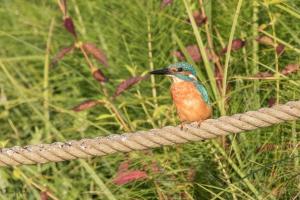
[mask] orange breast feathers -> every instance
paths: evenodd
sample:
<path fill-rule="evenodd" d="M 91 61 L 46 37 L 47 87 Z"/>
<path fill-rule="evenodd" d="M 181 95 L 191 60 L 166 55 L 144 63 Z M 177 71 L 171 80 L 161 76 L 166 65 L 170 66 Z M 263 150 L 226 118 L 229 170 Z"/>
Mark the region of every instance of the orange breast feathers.
<path fill-rule="evenodd" d="M 210 106 L 204 101 L 200 93 L 192 82 L 186 82 L 182 81 L 184 82 L 173 82 L 170 89 L 174 104 L 175 104 L 177 111 L 178 114 L 181 121 L 182 122 L 200 122 L 210 117 L 212 112 L 212 110 Z"/>

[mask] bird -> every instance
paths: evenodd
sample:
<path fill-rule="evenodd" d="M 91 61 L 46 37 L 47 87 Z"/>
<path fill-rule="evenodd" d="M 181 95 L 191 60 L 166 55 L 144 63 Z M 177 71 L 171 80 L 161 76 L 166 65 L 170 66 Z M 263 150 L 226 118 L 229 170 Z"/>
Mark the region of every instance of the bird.
<path fill-rule="evenodd" d="M 188 123 L 197 122 L 200 126 L 202 121 L 211 117 L 212 113 L 212 108 L 207 91 L 203 84 L 197 79 L 196 71 L 194 67 L 190 64 L 186 62 L 179 62 L 170 65 L 167 67 L 162 69 L 154 70 L 149 73 L 152 75 L 163 75 L 168 76 L 172 78 L 172 83 L 170 87 L 170 92 L 180 120 L 181 122 L 181 128 L 183 128 L 183 125 Z"/>

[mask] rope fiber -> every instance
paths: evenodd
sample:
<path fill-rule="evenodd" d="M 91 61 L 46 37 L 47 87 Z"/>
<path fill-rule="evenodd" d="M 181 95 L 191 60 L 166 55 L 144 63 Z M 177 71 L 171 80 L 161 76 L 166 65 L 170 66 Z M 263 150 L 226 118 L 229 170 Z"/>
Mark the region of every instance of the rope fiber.
<path fill-rule="evenodd" d="M 179 126 L 168 126 L 158 129 L 154 129 L 147 131 L 140 131 L 133 133 L 127 133 L 120 135 L 115 134 L 105 137 L 98 137 L 91 139 L 82 139 L 78 141 L 57 142 L 50 144 L 29 145 L 22 147 L 17 146 L 10 148 L 4 148 L 0 149 L 0 166 L 10 166 L 36 164 L 41 163 L 56 162 L 81 158 L 85 158 L 93 156 L 102 156 L 118 152 L 128 152 L 138 150 L 143 150 L 167 145 L 171 145 L 185 143 L 192 141 L 198 141 L 210 139 L 220 136 L 224 136 L 233 133 L 238 133 L 264 127 L 266 127 L 286 121 L 295 120 L 300 117 L 300 101 L 291 101 L 283 105 L 276 105 L 270 108 L 262 108 L 256 111 L 249 111 L 245 113 L 237 114 L 230 116 L 223 116 L 217 119 L 209 119 L 204 121 L 199 125 L 198 123 L 186 124 L 182 130 Z"/>

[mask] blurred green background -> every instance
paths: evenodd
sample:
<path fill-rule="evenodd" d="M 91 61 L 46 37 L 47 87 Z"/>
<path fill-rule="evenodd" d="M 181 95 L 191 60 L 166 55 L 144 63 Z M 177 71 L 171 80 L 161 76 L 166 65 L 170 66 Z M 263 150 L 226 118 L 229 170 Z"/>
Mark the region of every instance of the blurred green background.
<path fill-rule="evenodd" d="M 188 21 L 188 12 L 200 10 L 199 1 L 176 0 L 162 8 L 160 0 L 95 0 L 91 1 L 75 0 L 68 0 L 68 13 L 74 21 L 80 41 L 93 42 L 106 53 L 110 65 L 107 69 L 92 59 L 93 64 L 103 71 L 110 81 L 102 86 L 93 79 L 82 54 L 77 50 L 66 56 L 54 67 L 50 66 L 51 60 L 62 47 L 70 46 L 74 41 L 72 37 L 63 27 L 62 16 L 56 1 L 14 0 L 0 0 L 0 125 L 1 129 L 0 146 L 5 147 L 19 146 L 94 137 L 124 132 L 151 129 L 179 123 L 169 92 L 170 79 L 158 77 L 141 82 L 112 101 L 110 99 L 119 83 L 130 77 L 143 74 L 154 68 L 161 68 L 178 61 L 170 52 L 178 50 L 187 53 L 185 46 L 199 43 L 199 38 L 207 46 L 207 33 L 211 36 L 215 52 L 219 52 L 233 38 L 240 38 L 246 41 L 246 46 L 225 56 L 220 57 L 220 62 L 227 70 L 228 89 L 225 96 L 214 95 L 213 91 L 219 91 L 211 80 L 215 79 L 207 69 L 213 70 L 213 63 L 193 62 L 191 57 L 186 56 L 187 60 L 196 66 L 202 82 L 208 89 L 214 108 L 214 118 L 224 115 L 229 115 L 268 106 L 269 101 L 281 103 L 300 99 L 299 72 L 283 75 L 279 73 L 288 64 L 299 64 L 300 42 L 300 1 L 266 0 L 241 1 L 235 0 L 204 0 L 204 7 L 210 24 L 208 28 L 192 26 Z M 299 150 L 296 145 L 299 140 L 299 124 L 294 121 L 282 124 L 250 132 L 228 137 L 226 149 L 219 148 L 218 142 L 208 141 L 161 148 L 149 151 L 124 154 L 116 154 L 84 160 L 78 160 L 32 166 L 23 166 L 11 168 L 0 168 L 0 199 L 38 199 L 46 193 L 49 199 L 260 199 L 296 199 L 300 197 L 299 164 Z M 147 173 L 147 178 L 130 182 L 126 184 L 116 184 L 114 180 L 118 177 L 118 168 L 124 161 L 129 163 L 129 170 L 139 170 Z M 255 40 L 260 35 L 267 35 L 285 46 L 283 55 L 277 55 L 273 47 L 260 44 Z M 79 113 L 74 112 L 70 109 L 87 99 L 101 99 L 109 102 Z M 275 75 L 269 79 L 258 79 L 255 74 L 266 71 Z M 270 148 L 265 151 L 262 147 L 266 144 Z"/>

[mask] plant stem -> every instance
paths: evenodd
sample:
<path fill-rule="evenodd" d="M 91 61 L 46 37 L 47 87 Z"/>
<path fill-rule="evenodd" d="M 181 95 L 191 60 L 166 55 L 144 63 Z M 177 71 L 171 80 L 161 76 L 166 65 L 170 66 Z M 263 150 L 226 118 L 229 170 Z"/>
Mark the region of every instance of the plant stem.
<path fill-rule="evenodd" d="M 94 169 L 85 161 L 84 160 L 80 160 L 81 167 L 82 165 L 84 169 L 89 173 L 91 177 L 100 188 L 104 194 L 107 198 L 107 199 L 112 200 L 116 200 L 115 196 L 112 193 L 109 189 L 101 179 L 96 173 Z"/>
<path fill-rule="evenodd" d="M 220 150 L 219 151 L 222 155 L 228 162 L 237 174 L 241 177 L 243 181 L 253 193 L 256 197 L 258 199 L 262 199 L 262 196 L 260 194 L 251 182 L 250 182 L 248 178 L 246 178 L 244 173 L 234 162 L 227 154 L 224 150 L 225 149 L 221 148 L 217 142 L 213 140 L 212 142 L 216 149 Z"/>
<path fill-rule="evenodd" d="M 259 57 L 258 52 L 259 48 L 258 43 L 256 40 L 253 40 L 252 43 L 252 69 L 251 73 L 253 74 L 257 74 L 259 71 L 258 63 L 259 61 Z M 259 5 L 257 1 L 258 0 L 253 0 L 253 7 L 252 26 L 252 36 L 253 38 L 257 38 L 258 36 L 258 10 Z M 253 88 L 254 100 L 255 108 L 258 108 L 260 105 L 260 97 L 258 94 L 259 81 L 254 81 Z"/>
<path fill-rule="evenodd" d="M 234 188 L 232 183 L 231 182 L 229 174 L 228 175 L 226 168 L 225 170 L 225 165 L 222 163 L 221 158 L 214 150 L 215 148 L 210 145 L 209 145 L 211 149 L 211 151 L 215 158 L 215 160 L 218 164 L 220 169 L 222 172 L 224 176 L 226 184 L 227 184 L 231 191 L 232 197 L 234 200 L 238 200 L 237 199 L 235 192 L 235 188 Z"/>
<path fill-rule="evenodd" d="M 72 0 L 73 2 L 74 9 L 76 14 L 77 14 L 78 20 L 80 24 L 81 32 L 83 36 L 86 36 L 86 29 L 84 25 L 84 20 L 82 18 L 80 10 L 76 2 L 76 0 Z"/>
<path fill-rule="evenodd" d="M 237 6 L 236 11 L 234 16 L 230 33 L 226 55 L 225 62 L 224 70 L 224 74 L 222 86 L 223 86 L 222 93 L 222 102 L 221 104 L 223 109 L 220 111 L 225 113 L 226 92 L 227 88 L 228 70 L 229 69 L 230 55 L 231 51 L 232 43 L 234 37 L 235 31 L 238 21 L 238 19 L 241 8 L 243 1 L 244 0 L 239 0 Z"/>
<path fill-rule="evenodd" d="M 201 53 L 206 71 L 207 74 L 210 82 L 212 92 L 219 106 L 219 98 L 220 100 L 219 96 L 220 96 L 217 90 L 217 87 L 214 75 L 214 73 L 209 62 L 202 39 L 201 35 L 199 31 L 194 18 L 192 14 L 190 6 L 187 1 L 188 0 L 183 0 L 185 7 L 189 16 L 189 19 L 192 25 L 193 31 L 198 45 Z"/>
<path fill-rule="evenodd" d="M 279 69 L 279 62 L 278 55 L 276 51 L 276 46 L 277 48 L 278 43 L 276 35 L 275 24 L 274 18 L 268 7 L 268 11 L 269 17 L 272 23 L 271 24 L 272 29 L 272 33 L 274 40 L 274 48 L 275 64 L 275 73 L 274 75 L 276 79 L 276 104 L 279 104 L 279 102 L 280 94 L 279 96 L 280 90 L 280 82 L 279 78 L 280 74 Z"/>
<path fill-rule="evenodd" d="M 151 22 L 148 16 L 147 18 L 147 22 L 148 38 L 148 57 L 150 69 L 152 72 L 154 69 L 153 59 L 152 48 L 152 43 L 151 26 Z M 158 106 L 157 99 L 157 93 L 155 85 L 155 77 L 153 76 L 151 76 L 151 83 L 152 91 L 152 95 L 154 99 L 155 110 Z"/>
<path fill-rule="evenodd" d="M 284 41 L 284 40 L 281 39 L 276 37 L 276 39 L 274 35 L 267 32 L 263 30 L 259 30 L 259 31 L 267 36 L 268 36 L 273 39 L 277 41 L 277 42 L 282 44 L 286 46 L 288 48 L 298 53 L 298 54 L 300 53 L 300 49 L 295 47 L 289 43 Z"/>
<path fill-rule="evenodd" d="M 82 42 L 78 42 L 76 46 L 78 46 L 79 47 L 81 51 L 84 56 L 85 59 L 88 64 L 89 67 L 92 72 L 93 68 L 95 68 L 88 56 L 85 50 L 82 45 Z"/>
<path fill-rule="evenodd" d="M 129 131 L 131 130 L 127 125 L 120 112 L 119 111 L 111 101 L 107 100 L 106 102 L 106 106 L 107 104 L 109 109 L 110 107 L 111 112 L 114 113 L 117 118 L 117 120 L 121 125 L 124 129 L 125 131 Z M 81 42 L 78 42 L 78 46 L 83 54 L 85 59 L 88 64 L 89 68 L 90 68 L 91 72 L 96 68 L 92 63 L 83 47 Z M 104 95 L 107 99 L 109 99 L 109 95 L 107 90 L 106 89 L 102 84 L 101 87 L 101 88 Z"/>
<path fill-rule="evenodd" d="M 210 53 L 212 54 L 215 65 L 218 69 L 220 74 L 221 74 L 221 77 L 224 77 L 223 66 L 221 65 L 219 56 L 215 53 L 214 49 L 213 42 L 211 35 L 211 32 L 209 26 L 213 26 L 211 25 L 213 24 L 205 23 L 205 29 L 208 45 Z M 199 0 L 200 7 L 201 9 L 201 14 L 204 16 L 202 17 L 207 17 L 204 7 L 203 0 Z M 222 146 L 225 147 L 225 140 L 226 140 L 225 136 L 223 136 L 220 138 L 220 142 L 224 145 Z M 225 115 L 227 113 L 222 113 L 222 111 L 225 109 L 219 109 L 221 110 L 221 115 Z M 217 87 L 219 88 L 219 93 L 222 94 L 221 88 Z M 213 21 L 210 19 L 211 20 L 206 20 L 209 22 Z M 216 79 L 215 81 L 217 81 Z"/>
<path fill-rule="evenodd" d="M 50 25 L 46 47 L 44 63 L 44 73 L 43 92 L 43 101 L 45 124 L 45 135 L 46 141 L 48 141 L 50 136 L 50 126 L 49 122 L 50 118 L 49 109 L 49 54 L 51 42 L 55 21 L 56 20 L 52 19 Z"/>
<path fill-rule="evenodd" d="M 117 108 L 116 108 L 114 104 L 113 104 L 109 101 L 107 101 L 108 107 L 110 107 L 112 111 L 116 116 L 119 122 L 123 127 L 126 132 L 132 131 L 131 130 L 127 125 L 127 124 L 124 120 L 121 114 Z"/>
<path fill-rule="evenodd" d="M 215 53 L 214 48 L 213 41 L 211 35 L 210 26 L 211 28 L 212 24 L 206 23 L 205 24 L 205 30 L 208 44 L 209 50 L 211 53 L 215 62 L 215 64 L 220 72 L 223 78 L 223 67 L 221 63 L 220 64 L 220 59 L 218 55 Z M 207 17 L 204 7 L 203 0 L 199 0 L 200 8 L 201 8 L 201 12 L 203 16 L 203 17 Z M 207 21 L 211 21 L 211 19 Z M 221 92 L 220 90 L 219 92 Z"/>

